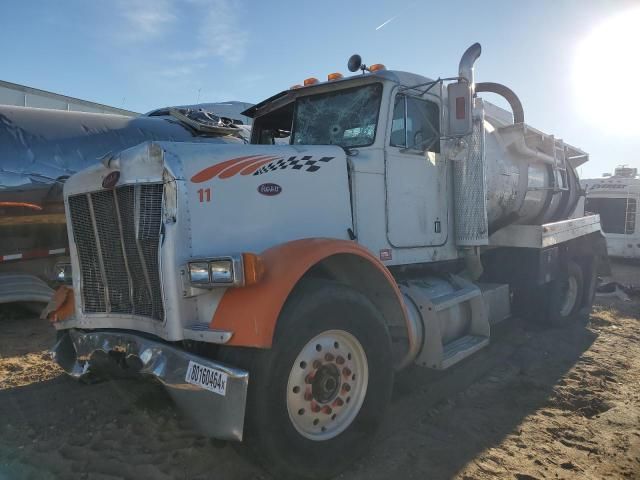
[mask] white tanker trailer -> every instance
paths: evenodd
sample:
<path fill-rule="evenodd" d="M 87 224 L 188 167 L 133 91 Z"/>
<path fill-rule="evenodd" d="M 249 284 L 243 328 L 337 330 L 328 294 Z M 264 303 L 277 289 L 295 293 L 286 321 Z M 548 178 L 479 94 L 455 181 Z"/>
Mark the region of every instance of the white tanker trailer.
<path fill-rule="evenodd" d="M 247 442 L 247 450 L 278 478 L 327 478 L 346 466 L 369 446 L 389 404 L 395 371 L 412 364 L 444 370 L 489 344 L 492 326 L 517 311 L 538 323 L 559 326 L 583 318 L 591 310 L 598 259 L 607 258 L 598 215 L 569 218 L 581 195 L 575 168 L 588 159 L 584 152 L 525 124 L 522 106 L 513 92 L 499 84 L 475 83 L 472 69 L 481 49 L 476 43 L 463 55 L 456 77 L 433 80 L 414 74 L 363 65 L 359 55 L 351 58 L 348 69 L 361 73 L 348 77 L 332 72 L 323 83 L 313 77 L 250 108 L 244 113 L 254 119 L 250 145 L 213 145 L 151 141 L 119 153 L 67 180 L 64 191 L 73 271 L 73 289 L 59 290 L 49 316 L 60 334 L 53 356 L 76 379 L 112 371 L 114 366 L 156 377 L 203 432 L 213 437 Z M 484 91 L 502 94 L 512 106 L 514 116 L 481 100 Z M 276 144 L 287 137 L 289 145 Z"/>

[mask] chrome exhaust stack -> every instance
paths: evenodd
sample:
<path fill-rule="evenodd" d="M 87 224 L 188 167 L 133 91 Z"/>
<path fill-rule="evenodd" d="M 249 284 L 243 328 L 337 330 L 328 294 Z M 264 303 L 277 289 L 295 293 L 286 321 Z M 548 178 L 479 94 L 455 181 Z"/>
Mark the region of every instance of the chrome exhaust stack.
<path fill-rule="evenodd" d="M 459 65 L 459 76 L 464 79 L 470 84 L 473 85 L 474 83 L 474 64 L 481 54 L 482 49 L 480 43 L 476 42 L 467 49 L 462 56 Z"/>

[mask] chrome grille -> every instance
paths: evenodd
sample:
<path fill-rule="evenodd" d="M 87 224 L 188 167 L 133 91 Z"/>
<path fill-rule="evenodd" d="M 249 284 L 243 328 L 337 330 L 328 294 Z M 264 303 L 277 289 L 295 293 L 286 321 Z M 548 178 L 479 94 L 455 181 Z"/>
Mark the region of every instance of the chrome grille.
<path fill-rule="evenodd" d="M 130 314 L 162 320 L 164 316 L 161 291 L 158 257 L 161 223 L 163 186 L 159 184 L 124 185 L 115 189 L 71 196 L 68 200 L 74 239 L 78 254 L 82 280 L 82 291 L 83 309 L 85 313 L 119 313 Z"/>

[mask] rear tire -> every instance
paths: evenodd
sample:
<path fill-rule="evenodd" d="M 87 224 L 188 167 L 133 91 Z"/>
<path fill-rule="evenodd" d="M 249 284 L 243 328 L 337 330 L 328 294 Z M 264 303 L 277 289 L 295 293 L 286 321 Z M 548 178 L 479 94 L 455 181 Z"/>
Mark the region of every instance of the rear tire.
<path fill-rule="evenodd" d="M 583 269 L 574 260 L 568 260 L 557 278 L 546 284 L 538 287 L 524 288 L 514 291 L 514 312 L 527 318 L 533 322 L 551 327 L 563 327 L 575 322 L 580 316 L 581 308 L 584 302 L 585 283 Z"/>
<path fill-rule="evenodd" d="M 584 278 L 582 270 L 578 264 L 572 260 L 568 260 L 565 271 L 555 280 L 550 282 L 549 289 L 548 314 L 544 317 L 548 325 L 555 327 L 561 327 L 569 324 L 578 319 L 584 291 Z"/>
<path fill-rule="evenodd" d="M 367 450 L 383 418 L 390 399 L 393 381 L 393 367 L 390 338 L 382 316 L 363 294 L 349 287 L 326 281 L 307 281 L 294 290 L 280 315 L 272 348 L 268 350 L 224 348 L 220 360 L 248 369 L 250 374 L 243 444 L 239 444 L 239 451 L 256 460 L 277 478 L 318 479 L 332 477 L 352 463 Z"/>

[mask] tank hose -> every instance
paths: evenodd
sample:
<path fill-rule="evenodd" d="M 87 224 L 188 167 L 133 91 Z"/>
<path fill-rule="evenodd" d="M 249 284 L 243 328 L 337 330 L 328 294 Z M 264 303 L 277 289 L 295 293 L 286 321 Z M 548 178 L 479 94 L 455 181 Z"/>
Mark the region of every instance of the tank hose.
<path fill-rule="evenodd" d="M 524 113 L 522 104 L 519 98 L 511 89 L 504 85 L 498 83 L 488 82 L 475 83 L 475 93 L 486 92 L 495 93 L 505 98 L 510 105 L 512 109 L 515 124 L 524 123 Z"/>

